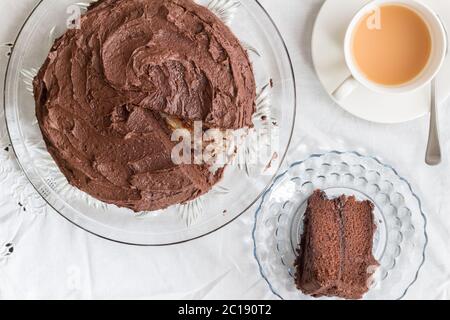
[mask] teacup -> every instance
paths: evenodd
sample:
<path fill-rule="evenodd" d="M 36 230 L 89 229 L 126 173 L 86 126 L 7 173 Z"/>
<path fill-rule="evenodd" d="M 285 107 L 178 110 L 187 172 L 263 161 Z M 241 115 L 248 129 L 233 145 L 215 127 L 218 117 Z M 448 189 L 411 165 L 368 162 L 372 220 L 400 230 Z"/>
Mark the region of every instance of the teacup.
<path fill-rule="evenodd" d="M 350 72 L 350 76 L 334 91 L 332 95 L 336 100 L 340 101 L 346 98 L 359 86 L 363 86 L 373 91 L 384 94 L 394 94 L 410 92 L 429 84 L 439 71 L 444 63 L 448 42 L 446 31 L 444 26 L 438 15 L 430 8 L 421 2 L 414 0 L 375 0 L 366 5 L 354 16 L 347 29 L 344 45 L 345 57 L 346 63 Z M 381 21 L 377 21 L 376 14 L 380 12 L 380 8 L 390 5 L 395 6 L 402 6 L 417 14 L 423 21 L 428 28 L 431 46 L 428 59 L 426 64 L 418 75 L 406 82 L 393 85 L 388 85 L 372 80 L 363 72 L 355 58 L 354 47 L 354 35 L 359 25 L 364 21 L 366 17 L 374 16 L 374 23 L 382 23 L 383 16 L 377 18 Z M 415 36 L 413 34 L 404 36 Z"/>

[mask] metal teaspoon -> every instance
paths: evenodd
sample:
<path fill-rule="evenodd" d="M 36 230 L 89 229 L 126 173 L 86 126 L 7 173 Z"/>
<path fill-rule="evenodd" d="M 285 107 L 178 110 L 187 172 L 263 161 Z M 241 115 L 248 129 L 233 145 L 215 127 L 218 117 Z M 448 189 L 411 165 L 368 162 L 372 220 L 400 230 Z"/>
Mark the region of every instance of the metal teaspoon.
<path fill-rule="evenodd" d="M 431 166 L 435 166 L 439 165 L 442 161 L 442 154 L 440 141 L 439 134 L 439 124 L 438 109 L 436 95 L 436 76 L 431 83 L 431 99 L 430 122 L 430 127 L 428 144 L 426 154 L 426 163 Z M 446 33 L 448 40 L 448 34 L 444 24 L 443 23 L 445 33 Z M 447 44 L 446 53 L 446 57 L 448 54 L 449 49 Z"/>

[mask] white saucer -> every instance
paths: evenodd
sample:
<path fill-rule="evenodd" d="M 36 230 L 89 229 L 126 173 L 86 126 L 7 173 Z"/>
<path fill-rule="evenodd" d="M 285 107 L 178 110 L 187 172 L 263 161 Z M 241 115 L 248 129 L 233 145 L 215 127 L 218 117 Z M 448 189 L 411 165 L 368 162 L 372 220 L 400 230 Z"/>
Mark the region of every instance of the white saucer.
<path fill-rule="evenodd" d="M 350 74 L 345 62 L 343 46 L 346 29 L 356 12 L 371 0 L 326 0 L 322 7 L 315 22 L 312 40 L 312 56 L 316 72 L 325 89 L 330 95 Z M 373 92 L 368 89 L 360 87 L 342 102 L 336 102 L 343 108 L 357 117 L 373 122 L 384 123 L 399 123 L 416 119 L 429 113 L 430 105 L 430 88 L 428 86 L 411 93 L 398 95 L 385 95 Z M 438 102 L 442 104 L 450 95 L 450 82 L 448 78 L 450 71 L 450 55 L 446 60 L 438 78 Z M 450 1 L 434 0 L 421 0 L 439 14 L 445 25 L 446 29 L 450 31 Z"/>

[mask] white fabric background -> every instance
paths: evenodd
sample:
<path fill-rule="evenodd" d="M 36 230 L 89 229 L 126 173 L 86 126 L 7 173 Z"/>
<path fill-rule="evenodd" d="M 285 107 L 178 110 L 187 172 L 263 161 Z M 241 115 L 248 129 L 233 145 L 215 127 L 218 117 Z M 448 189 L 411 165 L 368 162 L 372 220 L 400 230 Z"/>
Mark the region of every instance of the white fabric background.
<path fill-rule="evenodd" d="M 0 115 L 0 298 L 49 298 L 53 299 L 110 298 L 144 299 L 150 298 L 211 299 L 275 299 L 258 271 L 252 252 L 251 233 L 254 211 L 250 210 L 235 222 L 210 236 L 177 246 L 154 248 L 126 246 L 100 239 L 77 228 L 49 209 L 39 206 L 39 199 L 35 199 L 33 189 L 26 184 L 10 151 L 3 150 L 7 145 L 2 108 Z M 292 148 L 288 157 L 288 163 L 307 157 L 312 152 L 335 150 L 355 150 L 378 157 L 395 168 L 411 182 L 416 193 L 421 197 L 428 220 L 429 244 L 424 265 L 417 282 L 408 293 L 407 299 L 450 299 L 450 143 L 450 128 L 448 124 L 450 117 L 450 103 L 441 107 L 442 137 L 445 159 L 444 163 L 436 168 L 426 167 L 423 160 L 427 134 L 428 117 L 400 125 L 377 125 L 357 119 L 336 106 L 322 89 L 313 71 L 310 54 L 310 40 L 313 22 L 323 0 L 260 0 L 276 22 L 287 43 L 295 70 L 299 93 L 298 115 Z M 13 41 L 20 24 L 28 14 L 36 0 L 2 0 L 0 4 L 0 44 Z M 5 47 L 0 54 L 2 80 L 5 66 Z M 14 252 L 8 256 L 3 245 L 13 242 Z M 19 201 L 27 210 L 19 206 Z"/>

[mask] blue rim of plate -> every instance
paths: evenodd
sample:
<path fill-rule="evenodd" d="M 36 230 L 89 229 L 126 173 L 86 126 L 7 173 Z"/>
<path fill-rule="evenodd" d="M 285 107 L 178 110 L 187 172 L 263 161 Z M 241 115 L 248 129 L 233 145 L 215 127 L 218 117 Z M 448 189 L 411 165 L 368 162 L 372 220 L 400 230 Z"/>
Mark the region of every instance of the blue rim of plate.
<path fill-rule="evenodd" d="M 428 223 L 426 215 L 423 210 L 421 200 L 413 190 L 411 185 L 408 180 L 399 175 L 395 168 L 382 162 L 378 158 L 371 156 L 365 156 L 356 151 L 338 151 L 334 150 L 329 152 L 313 154 L 307 158 L 303 160 L 295 162 L 289 166 L 289 168 L 275 178 L 273 182 L 267 190 L 265 191 L 255 212 L 254 219 L 254 223 L 252 231 L 253 249 L 253 255 L 257 263 L 261 275 L 267 284 L 271 292 L 281 300 L 285 300 L 273 287 L 264 272 L 258 257 L 255 237 L 256 233 L 256 228 L 258 216 L 261 211 L 268 193 L 269 195 L 273 188 L 292 168 L 300 165 L 311 159 L 318 158 L 331 154 L 338 155 L 351 154 L 360 157 L 376 161 L 380 165 L 393 171 L 401 181 L 405 182 L 414 198 L 418 201 L 418 205 L 420 209 L 420 213 L 424 221 L 424 233 L 425 241 L 422 256 L 422 260 L 416 272 L 416 274 L 412 282 L 407 287 L 402 295 L 396 300 L 402 300 L 417 280 L 420 272 L 426 260 L 426 250 L 428 246 L 429 238 L 428 240 L 427 227 Z"/>

